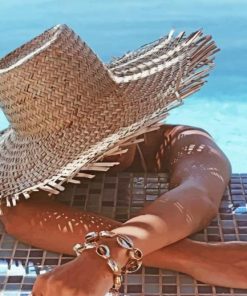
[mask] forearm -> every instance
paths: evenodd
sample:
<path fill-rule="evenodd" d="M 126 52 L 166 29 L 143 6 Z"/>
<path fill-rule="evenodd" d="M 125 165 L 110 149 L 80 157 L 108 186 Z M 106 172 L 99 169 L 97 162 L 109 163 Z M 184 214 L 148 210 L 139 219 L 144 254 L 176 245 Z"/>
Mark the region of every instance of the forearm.
<path fill-rule="evenodd" d="M 70 207 L 59 202 L 55 201 L 48 197 L 43 197 L 39 196 L 36 200 L 35 197 L 20 202 L 14 207 L 4 207 L 3 210 L 4 215 L 0 217 L 0 218 L 5 226 L 7 232 L 15 237 L 19 240 L 28 244 L 47 250 L 60 253 L 75 255 L 73 248 L 74 244 L 83 241 L 85 234 L 91 231 L 110 229 L 121 225 L 121 223 L 105 217 L 102 217 L 94 213 L 86 212 L 74 207 Z"/>
<path fill-rule="evenodd" d="M 101 221 L 99 216 L 93 213 L 84 212 L 84 211 L 64 205 L 49 198 L 45 198 L 39 201 L 32 199 L 19 203 L 15 208 L 3 208 L 5 215 L 0 217 L 6 226 L 9 233 L 21 241 L 49 251 L 74 255 L 73 246 L 75 243 L 82 242 L 86 233 L 90 231 L 111 230 L 124 224 L 123 223 L 103 217 Z M 191 268 L 193 268 L 194 249 L 195 243 L 187 238 L 176 243 L 156 251 L 143 258 L 143 265 L 148 266 L 166 268 L 186 273 L 190 273 Z"/>
<path fill-rule="evenodd" d="M 127 234 L 133 239 L 135 246 L 141 249 L 145 255 L 169 245 L 184 238 L 206 226 L 216 214 L 217 209 L 208 197 L 203 189 L 188 180 L 175 188 L 162 195 L 151 204 L 143 208 L 138 214 L 138 215 L 129 220 L 119 227 L 113 229 L 113 232 Z"/>
<path fill-rule="evenodd" d="M 26 200 L 20 203 L 15 207 L 7 208 L 3 208 L 5 215 L 0 217 L 10 234 L 14 236 L 21 241 L 46 250 L 72 255 L 76 255 L 73 250 L 73 245 L 79 242 L 83 242 L 85 234 L 90 231 L 111 230 L 124 224 L 123 223 L 104 217 L 100 220 L 100 216 L 71 207 L 52 200 L 46 197 L 38 200 L 32 199 Z M 181 250 L 192 250 L 193 241 L 186 239 L 166 248 L 165 251 L 159 250 L 144 258 L 143 263 L 147 266 L 155 266 L 160 263 L 164 267 L 178 270 L 182 272 L 186 272 L 185 270 L 188 266 L 187 258 L 193 258 L 184 254 Z M 177 255 L 174 261 L 175 252 Z M 162 261 L 160 257 L 162 253 Z"/>

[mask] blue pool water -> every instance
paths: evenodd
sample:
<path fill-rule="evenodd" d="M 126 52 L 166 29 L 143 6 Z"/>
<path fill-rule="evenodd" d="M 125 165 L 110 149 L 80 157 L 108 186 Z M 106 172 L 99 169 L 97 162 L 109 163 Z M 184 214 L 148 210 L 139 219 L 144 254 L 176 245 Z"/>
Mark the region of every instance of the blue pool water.
<path fill-rule="evenodd" d="M 181 124 L 187 124 L 202 127 L 210 132 L 231 161 L 234 172 L 247 172 L 247 140 L 246 136 L 247 128 L 247 52 L 246 48 L 247 44 L 246 32 L 247 4 L 246 0 L 206 0 L 174 1 L 162 0 L 130 0 L 118 1 L 110 0 L 100 1 L 93 0 L 89 1 L 75 0 L 68 1 L 46 0 L 25 0 L 21 1 L 13 0 L 6 1 L 0 0 L 0 56 L 3 56 L 23 43 L 32 38 L 46 29 L 59 23 L 65 23 L 72 27 L 93 49 L 106 63 L 111 57 L 121 55 L 127 51 L 165 35 L 172 27 L 178 31 L 183 30 L 190 32 L 202 27 L 206 33 L 212 34 L 221 50 L 216 59 L 217 66 L 208 80 L 208 84 L 198 93 L 187 99 L 182 107 L 173 110 L 167 122 Z M 0 130 L 8 125 L 7 121 L 2 113 L 0 113 Z"/>

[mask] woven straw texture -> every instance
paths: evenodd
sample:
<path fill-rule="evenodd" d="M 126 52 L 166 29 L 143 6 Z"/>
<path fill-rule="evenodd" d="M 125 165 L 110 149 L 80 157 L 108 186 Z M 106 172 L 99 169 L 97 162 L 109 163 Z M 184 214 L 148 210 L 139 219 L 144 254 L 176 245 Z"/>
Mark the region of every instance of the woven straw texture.
<path fill-rule="evenodd" d="M 129 138 L 151 130 L 154 124 L 167 116 L 167 111 L 181 104 L 182 99 L 200 89 L 213 65 L 213 56 L 217 49 L 210 36 L 204 36 L 200 30 L 187 37 L 182 32 L 175 38 L 171 34 L 107 64 L 103 64 L 91 49 L 66 25 L 58 25 L 25 44 L 0 60 L 0 106 L 10 122 L 10 127 L 0 134 L 0 200 L 6 201 L 8 205 L 15 205 L 21 194 L 28 198 L 31 192 L 42 189 L 56 195 L 65 188 L 61 185 L 65 182 L 74 182 L 73 177 L 92 177 L 82 173 L 86 170 L 108 170 L 114 163 L 101 163 L 104 153 L 118 153 Z"/>
<path fill-rule="evenodd" d="M 168 191 L 168 175 L 164 173 L 144 173 L 122 172 L 118 174 L 113 174 L 98 172 L 93 180 L 85 180 L 80 184 L 71 184 L 57 198 L 69 205 L 104 215 L 111 218 L 115 218 L 122 222 L 133 216 L 141 208 L 155 199 L 163 192 Z M 41 250 L 22 243 L 5 233 L 0 223 L 0 259 L 0 291 L 0 296 L 28 296 L 37 275 L 41 272 L 69 261 L 73 258 L 66 255 L 53 253 Z M 124 278 L 124 283 L 121 290 L 121 296 L 202 296 L 247 296 L 247 290 L 210 286 L 195 280 L 187 275 L 162 269 L 143 267 L 141 270 Z M 247 174 L 238 175 L 234 174 L 224 194 L 218 215 L 206 229 L 192 236 L 194 240 L 210 242 L 229 241 L 235 240 L 242 241 L 247 241 L 247 213 L 246 209 L 247 197 Z"/>

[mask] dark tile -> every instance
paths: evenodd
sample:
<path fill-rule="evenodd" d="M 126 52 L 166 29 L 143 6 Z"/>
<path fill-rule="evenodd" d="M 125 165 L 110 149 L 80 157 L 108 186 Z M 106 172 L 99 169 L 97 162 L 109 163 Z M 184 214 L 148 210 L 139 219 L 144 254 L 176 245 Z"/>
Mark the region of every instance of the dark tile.
<path fill-rule="evenodd" d="M 41 263 L 42 259 L 38 259 L 32 258 L 34 259 L 28 259 L 28 264 L 41 265 Z"/>
<path fill-rule="evenodd" d="M 247 228 L 238 228 L 239 233 L 242 234 L 247 234 Z"/>
<path fill-rule="evenodd" d="M 23 279 L 23 276 L 8 276 L 7 284 L 8 283 L 21 283 Z"/>
<path fill-rule="evenodd" d="M 220 214 L 220 218 L 223 220 L 233 220 L 233 215 L 231 214 Z"/>
<path fill-rule="evenodd" d="M 235 234 L 235 229 L 233 228 L 223 228 L 222 231 L 224 234 Z"/>
<path fill-rule="evenodd" d="M 21 289 L 23 291 L 32 291 L 32 285 L 24 284 Z"/>
<path fill-rule="evenodd" d="M 58 261 L 60 260 L 56 259 L 52 259 L 48 258 L 50 259 L 45 259 L 44 264 L 45 265 L 58 265 Z"/>
<path fill-rule="evenodd" d="M 30 256 L 31 257 L 35 257 L 35 258 L 39 257 L 43 257 L 44 251 L 40 250 L 31 250 L 30 253 L 29 257 Z"/>
<path fill-rule="evenodd" d="M 152 284 L 159 284 L 159 276 L 145 276 L 145 283 Z"/>
<path fill-rule="evenodd" d="M 242 226 L 247 227 L 247 221 L 237 221 L 238 226 Z"/>
<path fill-rule="evenodd" d="M 159 269 L 157 268 L 149 267 L 145 267 L 145 273 L 148 274 L 154 274 L 158 275 L 159 273 Z"/>
<path fill-rule="evenodd" d="M 207 238 L 208 236 L 208 241 L 212 241 L 216 242 L 221 241 L 221 239 L 219 235 L 208 235 Z"/>
<path fill-rule="evenodd" d="M 216 293 L 221 294 L 230 293 L 230 288 L 220 287 L 216 286 L 215 289 L 216 289 Z"/>
<path fill-rule="evenodd" d="M 235 294 L 238 294 L 247 295 L 247 289 L 233 289 Z"/>
<path fill-rule="evenodd" d="M 16 250 L 14 256 L 15 257 L 23 257 L 21 258 L 26 257 L 27 257 L 28 253 L 28 251 L 24 251 Z"/>
<path fill-rule="evenodd" d="M 116 183 L 104 183 L 104 188 L 111 189 L 115 189 L 116 187 Z"/>
<path fill-rule="evenodd" d="M 169 293 L 176 294 L 177 292 L 177 286 L 175 285 L 163 285 L 162 288 L 162 293 Z"/>
<path fill-rule="evenodd" d="M 198 292 L 203 294 L 207 294 L 212 293 L 212 287 L 208 286 L 198 286 Z"/>
<path fill-rule="evenodd" d="M 175 284 L 176 282 L 176 276 L 167 276 L 163 277 L 163 281 L 162 279 L 163 284 Z"/>
<path fill-rule="evenodd" d="M 111 207 L 115 206 L 114 205 L 114 201 L 102 201 L 102 206 Z"/>
<path fill-rule="evenodd" d="M 142 291 L 142 285 L 128 285 L 127 288 L 127 293 L 141 293 Z"/>
<path fill-rule="evenodd" d="M 69 262 L 73 259 L 62 259 L 61 262 L 61 264 L 64 264 Z"/>

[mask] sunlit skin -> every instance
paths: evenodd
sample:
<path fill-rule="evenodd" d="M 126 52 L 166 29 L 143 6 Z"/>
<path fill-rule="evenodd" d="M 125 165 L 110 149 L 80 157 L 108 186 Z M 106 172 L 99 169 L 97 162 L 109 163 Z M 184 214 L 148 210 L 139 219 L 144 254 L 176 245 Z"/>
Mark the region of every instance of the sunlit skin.
<path fill-rule="evenodd" d="M 117 233 L 127 234 L 133 239 L 135 246 L 141 249 L 144 254 L 143 265 L 169 269 L 186 273 L 203 282 L 214 285 L 239 288 L 247 288 L 247 244 L 243 242 L 216 243 L 212 244 L 193 241 L 186 237 L 206 227 L 217 214 L 220 202 L 231 175 L 231 166 L 226 156 L 210 137 L 204 132 L 195 128 L 188 130 L 188 126 L 164 125 L 160 131 L 151 132 L 145 135 L 145 143 L 130 146 L 127 153 L 104 158 L 104 161 L 117 161 L 121 164 L 110 169 L 113 172 L 126 170 L 133 171 L 143 171 L 143 167 L 149 171 L 160 172 L 165 170 L 169 172 L 169 191 L 161 195 L 152 203 L 146 206 L 132 218 L 123 223 L 59 203 L 54 197 L 49 197 L 45 192 L 38 192 L 33 194 L 32 198 L 19 202 L 16 207 L 9 208 L 3 207 L 4 216 L 0 216 L 7 232 L 21 241 L 46 250 L 74 255 L 72 248 L 75 243 L 82 242 L 84 235 L 89 231 L 112 230 Z M 78 295 L 83 296 L 101 296 L 106 294 L 113 282 L 112 274 L 104 260 L 95 254 L 94 250 L 89 250 L 70 262 L 56 268 L 52 271 L 38 277 L 33 288 L 33 295 L 52 296 Z M 123 266 L 127 260 L 126 251 L 117 245 L 114 239 L 104 240 L 111 248 L 112 257 Z M 140 148 L 145 164 L 138 155 Z"/>

